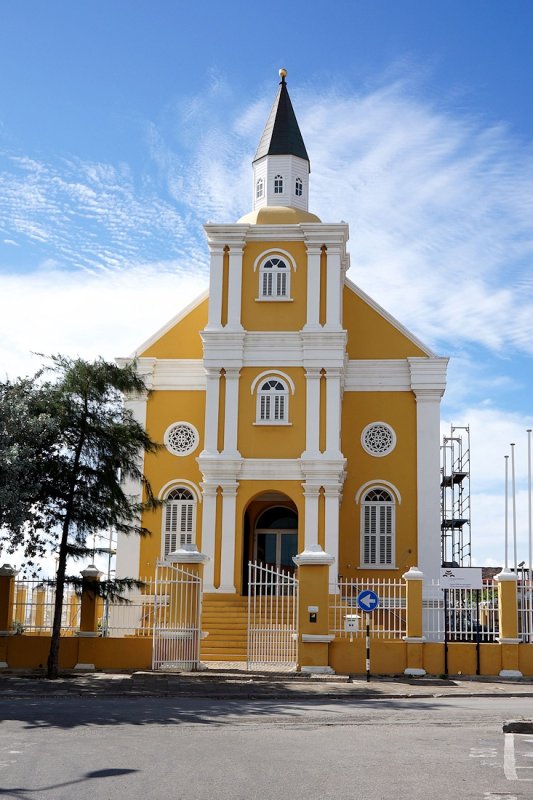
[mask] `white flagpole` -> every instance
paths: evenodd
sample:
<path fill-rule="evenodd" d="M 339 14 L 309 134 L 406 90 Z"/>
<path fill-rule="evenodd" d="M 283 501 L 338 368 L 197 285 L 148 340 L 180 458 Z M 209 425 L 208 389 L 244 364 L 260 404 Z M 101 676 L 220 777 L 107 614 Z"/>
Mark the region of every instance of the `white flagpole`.
<path fill-rule="evenodd" d="M 517 542 L 516 519 L 516 495 L 515 472 L 515 451 L 514 453 L 515 443 L 511 443 L 511 459 L 512 481 L 512 510 L 513 532 L 513 543 L 514 565 L 514 571 L 517 578 L 518 578 L 517 569 L 518 565 L 517 556 Z"/>
<path fill-rule="evenodd" d="M 529 581 L 533 580 L 533 574 L 532 570 L 533 566 L 533 538 L 531 524 L 531 428 L 527 428 L 527 433 L 527 523 L 528 521 L 527 528 L 529 548 Z"/>
<path fill-rule="evenodd" d="M 530 643 L 533 632 L 533 605 L 531 591 L 531 582 L 533 579 L 533 574 L 531 570 L 533 558 L 532 551 L 533 553 L 531 529 L 531 428 L 527 428 L 527 524 L 527 530 L 529 549 L 529 567 L 527 587 L 528 588 L 527 597 L 527 606 L 528 612 L 527 616 L 528 632 L 528 640 Z"/>
<path fill-rule="evenodd" d="M 509 570 L 508 569 L 508 466 L 509 456 L 505 454 L 505 507 L 505 555 L 505 571 Z"/>

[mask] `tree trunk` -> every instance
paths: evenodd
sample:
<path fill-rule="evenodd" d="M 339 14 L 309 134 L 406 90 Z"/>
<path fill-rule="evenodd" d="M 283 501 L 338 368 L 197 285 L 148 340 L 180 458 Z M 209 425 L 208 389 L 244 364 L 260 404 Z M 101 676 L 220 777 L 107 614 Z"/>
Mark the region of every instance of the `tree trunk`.
<path fill-rule="evenodd" d="M 56 575 L 56 587 L 53 626 L 49 654 L 47 664 L 47 678 L 53 680 L 58 678 L 59 668 L 59 651 L 66 568 L 68 538 L 73 509 L 74 497 L 78 475 L 78 471 L 81 455 L 86 438 L 87 400 L 85 400 L 84 416 L 82 421 L 80 437 L 75 453 L 68 499 L 67 501 L 59 551 L 58 567 Z"/>
<path fill-rule="evenodd" d="M 56 584 L 54 612 L 51 641 L 47 664 L 47 679 L 57 679 L 59 670 L 58 666 L 59 656 L 59 650 L 64 592 L 64 586 L 66 570 L 67 550 L 68 533 L 70 524 L 70 518 L 66 517 L 64 521 L 61 541 L 59 551 L 58 567 L 56 575 Z"/>

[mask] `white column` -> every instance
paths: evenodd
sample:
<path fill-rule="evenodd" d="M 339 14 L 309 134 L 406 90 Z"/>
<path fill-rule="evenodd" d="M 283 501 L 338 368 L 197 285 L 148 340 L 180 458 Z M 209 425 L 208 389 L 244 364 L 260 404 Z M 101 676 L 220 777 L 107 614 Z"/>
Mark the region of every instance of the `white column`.
<path fill-rule="evenodd" d="M 306 445 L 305 456 L 311 458 L 316 458 L 319 454 L 320 413 L 320 392 L 321 368 L 310 367 L 306 369 Z"/>
<path fill-rule="evenodd" d="M 340 451 L 341 404 L 341 370 L 338 368 L 328 368 L 326 371 L 326 453 L 329 458 L 338 458 L 342 457 Z"/>
<path fill-rule="evenodd" d="M 140 577 L 140 549 L 141 537 L 133 535 L 128 535 L 118 532 L 117 537 L 116 578 L 122 578 L 131 577 L 135 578 Z M 147 392 L 125 398 L 125 408 L 132 413 L 133 417 L 142 427 L 146 429 L 147 401 Z M 142 502 L 142 480 L 129 477 L 123 481 L 123 489 L 128 496 L 134 497 L 137 502 Z M 138 371 L 144 377 L 147 388 L 151 388 L 155 358 L 148 373 L 141 363 Z M 140 451 L 138 458 L 139 470 L 144 471 L 144 451 Z M 141 523 L 141 515 L 139 514 L 137 522 Z"/>
<path fill-rule="evenodd" d="M 219 407 L 220 377 L 220 368 L 206 367 L 206 401 L 205 414 L 204 445 L 203 454 L 207 453 L 214 454 L 218 453 L 218 429 Z"/>
<path fill-rule="evenodd" d="M 332 245 L 327 248 L 327 286 L 326 309 L 326 321 L 325 328 L 339 330 L 342 324 L 341 302 L 342 298 L 343 276 L 343 271 L 341 267 L 341 249 Z"/>
<path fill-rule="evenodd" d="M 439 578 L 441 562 L 440 495 L 440 402 L 441 392 L 437 390 L 425 389 L 415 391 L 417 410 L 417 507 L 418 529 L 418 566 L 424 574 L 426 586 Z"/>
<path fill-rule="evenodd" d="M 239 384 L 240 368 L 227 367 L 225 371 L 225 416 L 224 439 L 224 454 L 240 458 L 240 454 L 237 448 L 238 414 L 239 392 Z"/>
<path fill-rule="evenodd" d="M 226 328 L 234 330 L 242 330 L 241 319 L 242 285 L 242 275 L 243 247 L 241 243 L 238 245 L 231 245 L 229 257 L 228 303 L 228 315 Z"/>
<path fill-rule="evenodd" d="M 319 497 L 320 486 L 311 486 L 303 483 L 305 503 L 305 526 L 304 549 L 308 549 L 310 546 L 318 544 L 318 519 Z"/>
<path fill-rule="evenodd" d="M 334 557 L 334 563 L 330 564 L 329 575 L 329 582 L 330 586 L 337 586 L 337 580 L 339 568 L 339 515 L 340 491 L 338 487 L 329 487 L 325 486 L 325 549 L 327 553 Z"/>
<path fill-rule="evenodd" d="M 208 309 L 208 322 L 205 330 L 216 330 L 221 328 L 222 293 L 223 277 L 224 245 L 210 245 L 210 279 Z"/>
<path fill-rule="evenodd" d="M 320 328 L 319 316 L 320 312 L 320 298 L 321 282 L 320 278 L 321 246 L 315 245 L 307 245 L 307 321 L 304 330 Z"/>
<path fill-rule="evenodd" d="M 225 483 L 221 485 L 222 491 L 222 531 L 220 585 L 217 591 L 221 593 L 235 593 L 235 548 L 236 526 L 236 501 L 238 482 L 233 483 Z"/>
<path fill-rule="evenodd" d="M 217 484 L 201 483 L 203 496 L 202 511 L 202 534 L 201 551 L 210 558 L 206 563 L 204 569 L 204 585 L 203 587 L 205 592 L 214 592 L 215 546 Z"/>

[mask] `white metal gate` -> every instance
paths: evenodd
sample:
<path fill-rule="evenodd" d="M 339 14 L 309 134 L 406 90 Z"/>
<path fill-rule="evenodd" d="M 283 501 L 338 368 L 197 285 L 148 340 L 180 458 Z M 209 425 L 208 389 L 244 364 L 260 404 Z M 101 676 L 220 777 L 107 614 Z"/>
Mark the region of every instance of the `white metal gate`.
<path fill-rule="evenodd" d="M 288 670 L 297 668 L 298 625 L 298 581 L 289 571 L 255 562 L 249 562 L 248 601 L 247 668 L 254 669 Z"/>
<path fill-rule="evenodd" d="M 200 657 L 202 588 L 202 580 L 197 574 L 182 567 L 164 562 L 157 562 L 155 586 L 152 669 L 157 670 L 170 670 L 174 669 L 193 670 L 198 668 Z"/>

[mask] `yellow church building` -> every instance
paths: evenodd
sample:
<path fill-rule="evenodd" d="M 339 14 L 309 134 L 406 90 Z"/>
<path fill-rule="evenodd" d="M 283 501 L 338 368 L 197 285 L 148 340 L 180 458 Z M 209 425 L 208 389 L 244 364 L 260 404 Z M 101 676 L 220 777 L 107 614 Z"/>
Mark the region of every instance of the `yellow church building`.
<path fill-rule="evenodd" d="M 294 579 L 307 567 L 326 582 L 331 596 L 346 582 L 397 579 L 414 566 L 423 574 L 424 597 L 431 598 L 431 583 L 439 578 L 441 562 L 440 519 L 440 403 L 445 387 L 447 359 L 436 355 L 349 279 L 348 224 L 322 221 L 308 209 L 310 161 L 288 92 L 285 71 L 281 70 L 279 88 L 253 161 L 253 209 L 236 222 L 204 225 L 210 256 L 209 289 L 134 352 L 150 393 L 127 401 L 152 438 L 165 444 L 161 453 L 144 457 L 144 471 L 156 495 L 166 502 L 159 511 L 147 513 L 142 523 L 154 533 L 149 538 L 123 537 L 118 541 L 117 576 L 154 576 L 157 562 L 203 564 L 203 586 L 202 659 L 238 660 L 246 658 L 245 634 L 231 636 L 231 627 L 246 628 L 251 562 Z M 325 650 L 335 637 L 327 620 L 316 623 L 320 603 L 312 600 L 312 583 L 305 588 L 302 643 L 323 645 L 320 656 L 310 658 L 327 669 Z"/>

